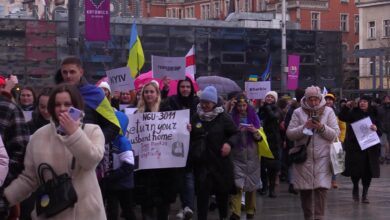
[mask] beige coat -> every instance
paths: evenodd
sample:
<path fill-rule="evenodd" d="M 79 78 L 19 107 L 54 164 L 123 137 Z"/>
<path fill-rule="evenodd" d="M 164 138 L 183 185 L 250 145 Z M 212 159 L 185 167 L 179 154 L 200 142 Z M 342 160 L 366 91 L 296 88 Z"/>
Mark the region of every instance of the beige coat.
<path fill-rule="evenodd" d="M 104 153 L 104 136 L 99 126 L 91 124 L 86 124 L 83 130 L 80 128 L 73 134 L 69 136 L 61 136 L 56 133 L 55 125 L 51 123 L 38 130 L 32 135 L 29 143 L 27 149 L 24 162 L 25 166 L 25 170 L 6 188 L 4 194 L 12 206 L 28 197 L 30 193 L 35 191 L 39 185 L 39 179 L 37 175 L 37 169 L 40 163 L 49 163 L 57 174 L 67 173 L 71 175 L 73 180 L 72 182 L 76 191 L 78 197 L 78 201 L 73 208 L 69 208 L 49 219 L 73 220 L 90 219 L 99 220 L 106 219 L 102 198 L 95 172 L 95 168 L 102 158 Z M 33 219 L 45 219 L 43 215 L 37 217 L 34 209 L 32 216 Z M 73 155 L 75 158 L 75 168 L 72 172 L 71 165 Z M 45 175 L 45 179 L 50 179 L 50 175 Z"/>
<path fill-rule="evenodd" d="M 332 176 L 330 158 L 330 145 L 337 137 L 339 133 L 337 118 L 333 110 L 329 107 L 325 107 L 320 118 L 321 124 L 325 124 L 325 131 L 321 133 L 316 132 L 315 131 L 307 148 L 308 158 L 303 164 L 293 164 L 292 168 L 293 172 L 293 182 L 295 189 L 304 190 L 320 188 L 325 188 L 329 189 L 331 185 L 331 180 Z M 306 143 L 308 137 L 303 133 L 304 125 L 310 116 L 302 108 L 309 108 L 304 105 L 300 105 L 302 106 L 294 111 L 292 118 L 287 130 L 287 137 L 294 142 L 296 146 Z M 319 106 L 322 107 L 326 104 L 323 98 Z M 294 146 L 290 152 L 298 150 Z M 303 98 L 301 103 L 305 102 Z"/>

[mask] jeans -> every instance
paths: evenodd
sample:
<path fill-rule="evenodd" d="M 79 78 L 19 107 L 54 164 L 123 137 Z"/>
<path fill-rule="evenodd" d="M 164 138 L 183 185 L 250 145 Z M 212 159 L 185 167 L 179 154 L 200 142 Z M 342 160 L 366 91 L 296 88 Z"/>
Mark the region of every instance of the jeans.
<path fill-rule="evenodd" d="M 180 193 L 180 199 L 182 203 L 182 208 L 185 208 L 187 205 L 190 209 L 194 210 L 194 200 L 195 194 L 194 179 L 194 175 L 190 170 L 189 172 L 185 172 L 182 177 L 183 179 L 183 185 L 181 186 Z"/>

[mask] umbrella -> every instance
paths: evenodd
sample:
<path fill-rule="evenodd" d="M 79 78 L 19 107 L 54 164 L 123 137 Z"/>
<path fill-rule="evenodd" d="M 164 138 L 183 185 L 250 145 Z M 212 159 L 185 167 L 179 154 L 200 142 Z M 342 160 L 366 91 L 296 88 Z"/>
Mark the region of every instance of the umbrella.
<path fill-rule="evenodd" d="M 216 88 L 219 95 L 225 95 L 232 92 L 238 92 L 242 91 L 235 81 L 231 80 L 231 79 L 219 76 L 204 76 L 197 78 L 197 82 L 200 89 L 202 90 L 206 87 L 209 86 L 213 86 Z"/>
<path fill-rule="evenodd" d="M 138 90 L 142 88 L 143 86 L 144 85 L 154 79 L 155 80 L 160 84 L 161 90 L 163 85 L 163 81 L 161 79 L 153 78 L 153 73 L 152 71 L 148 71 L 150 72 L 143 73 L 138 76 L 134 81 L 134 83 L 136 90 Z M 178 80 L 170 80 L 169 91 L 168 96 L 176 95 L 177 91 L 177 86 Z M 196 93 L 199 89 L 198 85 L 196 82 L 193 78 L 191 74 L 187 73 L 186 72 L 185 76 L 191 79 Z"/>

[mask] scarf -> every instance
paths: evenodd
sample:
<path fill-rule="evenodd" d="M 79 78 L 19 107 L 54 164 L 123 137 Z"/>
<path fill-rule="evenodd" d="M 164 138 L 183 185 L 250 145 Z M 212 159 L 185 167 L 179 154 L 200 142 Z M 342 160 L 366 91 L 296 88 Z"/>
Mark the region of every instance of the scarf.
<path fill-rule="evenodd" d="M 199 103 L 197 106 L 197 112 L 199 116 L 199 117 L 202 121 L 206 121 L 208 122 L 214 120 L 219 114 L 224 112 L 224 111 L 223 107 L 219 106 L 220 107 L 215 107 L 212 111 L 208 112 L 204 112 Z"/>
<path fill-rule="evenodd" d="M 306 98 L 302 98 L 301 101 L 301 106 L 304 111 L 309 117 L 314 116 L 316 116 L 321 117 L 324 111 L 326 102 L 324 98 L 322 98 L 318 106 L 310 107 L 306 102 Z"/>

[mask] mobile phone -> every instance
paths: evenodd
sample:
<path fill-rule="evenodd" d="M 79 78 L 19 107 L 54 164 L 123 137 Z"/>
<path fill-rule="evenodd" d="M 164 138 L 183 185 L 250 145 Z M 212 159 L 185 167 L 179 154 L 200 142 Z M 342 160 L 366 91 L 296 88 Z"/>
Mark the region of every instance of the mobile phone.
<path fill-rule="evenodd" d="M 76 108 L 72 107 L 71 106 L 68 110 L 68 113 L 73 120 L 76 121 L 82 117 L 83 112 L 80 110 Z M 64 129 L 61 125 L 57 127 L 57 132 L 64 133 L 65 133 L 65 130 Z"/>
<path fill-rule="evenodd" d="M 75 121 L 76 121 L 82 117 L 82 111 L 76 108 L 72 107 L 71 106 L 68 110 L 68 112 L 71 118 Z"/>
<path fill-rule="evenodd" d="M 312 117 L 311 115 L 311 119 L 314 121 L 319 122 L 319 117 L 315 115 L 313 115 Z"/>
<path fill-rule="evenodd" d="M 249 127 L 250 125 L 251 124 L 241 123 L 240 122 L 240 126 L 245 127 Z"/>

